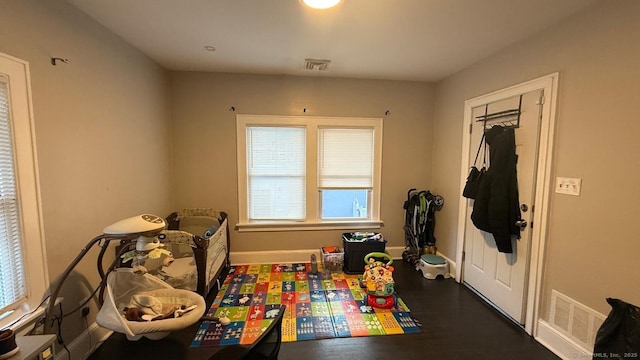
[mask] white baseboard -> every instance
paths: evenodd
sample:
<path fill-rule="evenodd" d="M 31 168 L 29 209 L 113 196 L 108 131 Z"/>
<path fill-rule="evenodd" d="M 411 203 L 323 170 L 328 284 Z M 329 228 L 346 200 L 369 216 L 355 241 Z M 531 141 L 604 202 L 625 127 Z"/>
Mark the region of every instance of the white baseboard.
<path fill-rule="evenodd" d="M 553 328 L 550 324 L 543 320 L 538 321 L 537 333 L 535 339 L 559 357 L 566 360 L 575 359 L 591 359 L 593 355 L 591 351 L 581 346 Z"/>
<path fill-rule="evenodd" d="M 230 260 L 232 264 L 252 264 L 275 263 L 305 263 L 310 261 L 311 254 L 315 254 L 318 261 L 321 261 L 320 253 L 320 249 L 302 249 L 300 250 L 288 250 L 284 251 L 280 250 L 272 251 L 254 251 L 230 252 Z"/>
<path fill-rule="evenodd" d="M 451 277 L 455 279 L 457 279 L 457 268 L 456 263 L 441 253 L 437 251 L 437 255 L 442 257 L 443 258 L 448 262 L 449 266 L 449 272 Z"/>
<path fill-rule="evenodd" d="M 256 251 L 230 252 L 230 260 L 232 264 L 252 264 L 275 263 L 302 263 L 309 262 L 311 254 L 315 254 L 318 260 L 321 261 L 320 253 L 320 249 L 302 249 L 298 250 L 287 250 L 265 251 Z M 402 254 L 405 249 L 405 246 L 392 246 L 385 249 L 388 254 L 395 260 L 402 259 Z M 442 257 L 449 263 L 451 276 L 456 278 L 457 274 L 457 270 L 456 263 L 442 254 L 438 252 L 438 255 Z"/>
<path fill-rule="evenodd" d="M 311 254 L 315 254 L 318 260 L 321 261 L 320 253 L 320 249 L 301 249 L 299 250 L 287 250 L 265 251 L 256 251 L 230 252 L 230 260 L 232 264 L 251 264 L 274 263 L 302 263 L 309 262 Z M 396 247 L 386 247 L 386 252 L 394 259 L 401 259 L 405 247 L 394 246 Z"/>
<path fill-rule="evenodd" d="M 386 247 L 385 250 L 394 260 L 398 259 L 402 259 L 402 254 L 406 247 L 402 246 L 394 246 L 392 247 Z"/>
<path fill-rule="evenodd" d="M 66 346 L 71 354 L 71 359 L 75 360 L 80 359 L 84 360 L 103 342 L 113 333 L 113 331 L 100 327 L 95 322 L 89 325 L 88 329 L 84 331 L 70 343 Z M 60 346 L 55 356 L 55 360 L 68 360 L 70 357 L 66 350 Z"/>

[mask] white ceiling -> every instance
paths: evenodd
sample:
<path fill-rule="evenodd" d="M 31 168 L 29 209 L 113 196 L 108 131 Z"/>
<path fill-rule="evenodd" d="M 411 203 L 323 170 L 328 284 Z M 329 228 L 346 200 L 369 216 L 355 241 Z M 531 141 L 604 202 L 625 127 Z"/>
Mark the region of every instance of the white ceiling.
<path fill-rule="evenodd" d="M 72 4 L 168 69 L 175 70 L 274 74 L 427 81 L 436 81 L 465 68 L 489 55 L 538 32 L 592 4 L 596 0 L 344 0 L 337 8 L 326 10 L 310 10 L 297 0 L 67 0 Z M 304 70 L 304 58 L 331 59 L 327 71 Z M 204 46 L 214 46 L 216 51 L 205 51 Z"/>

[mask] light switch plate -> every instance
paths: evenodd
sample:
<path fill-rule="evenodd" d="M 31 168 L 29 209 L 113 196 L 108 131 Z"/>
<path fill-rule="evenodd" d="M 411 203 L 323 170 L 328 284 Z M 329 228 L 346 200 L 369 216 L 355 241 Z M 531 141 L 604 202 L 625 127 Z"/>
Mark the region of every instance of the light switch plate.
<path fill-rule="evenodd" d="M 572 178 L 556 177 L 556 183 L 555 192 L 557 193 L 570 195 L 579 196 L 581 191 L 581 179 L 576 178 Z"/>

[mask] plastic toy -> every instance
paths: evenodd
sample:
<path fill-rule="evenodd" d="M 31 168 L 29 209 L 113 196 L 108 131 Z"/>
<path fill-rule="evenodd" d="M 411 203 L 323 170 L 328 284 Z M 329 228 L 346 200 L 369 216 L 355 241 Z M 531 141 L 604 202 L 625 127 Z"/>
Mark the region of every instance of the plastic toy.
<path fill-rule="evenodd" d="M 391 265 L 393 261 L 390 255 L 380 252 L 372 252 L 363 257 L 366 264 L 362 280 L 362 287 L 365 288 L 364 303 L 373 307 L 388 309 L 393 307 L 397 304 L 397 299 L 394 288 L 394 282 L 392 274 L 394 269 Z M 374 258 L 384 258 L 389 260 L 385 263 L 377 260 Z"/>

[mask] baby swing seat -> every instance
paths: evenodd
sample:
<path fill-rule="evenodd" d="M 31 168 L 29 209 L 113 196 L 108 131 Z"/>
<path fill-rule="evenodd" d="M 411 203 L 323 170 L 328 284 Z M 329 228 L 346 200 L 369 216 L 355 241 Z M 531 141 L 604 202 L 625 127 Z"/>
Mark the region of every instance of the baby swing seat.
<path fill-rule="evenodd" d="M 183 329 L 199 321 L 206 310 L 206 304 L 203 297 L 192 291 L 180 289 L 175 289 L 163 281 L 149 274 L 137 274 L 128 268 L 120 268 L 113 271 L 108 275 L 104 303 L 97 315 L 96 322 L 103 327 L 126 335 L 128 340 L 138 340 L 144 336 L 152 340 L 158 340 L 164 338 L 172 331 Z M 139 303 L 135 300 L 140 299 L 152 299 L 164 309 L 169 309 L 171 316 L 160 320 L 144 321 L 129 321 L 125 316 L 125 308 L 131 308 Z M 170 312 L 174 309 L 191 309 L 192 310 Z"/>

